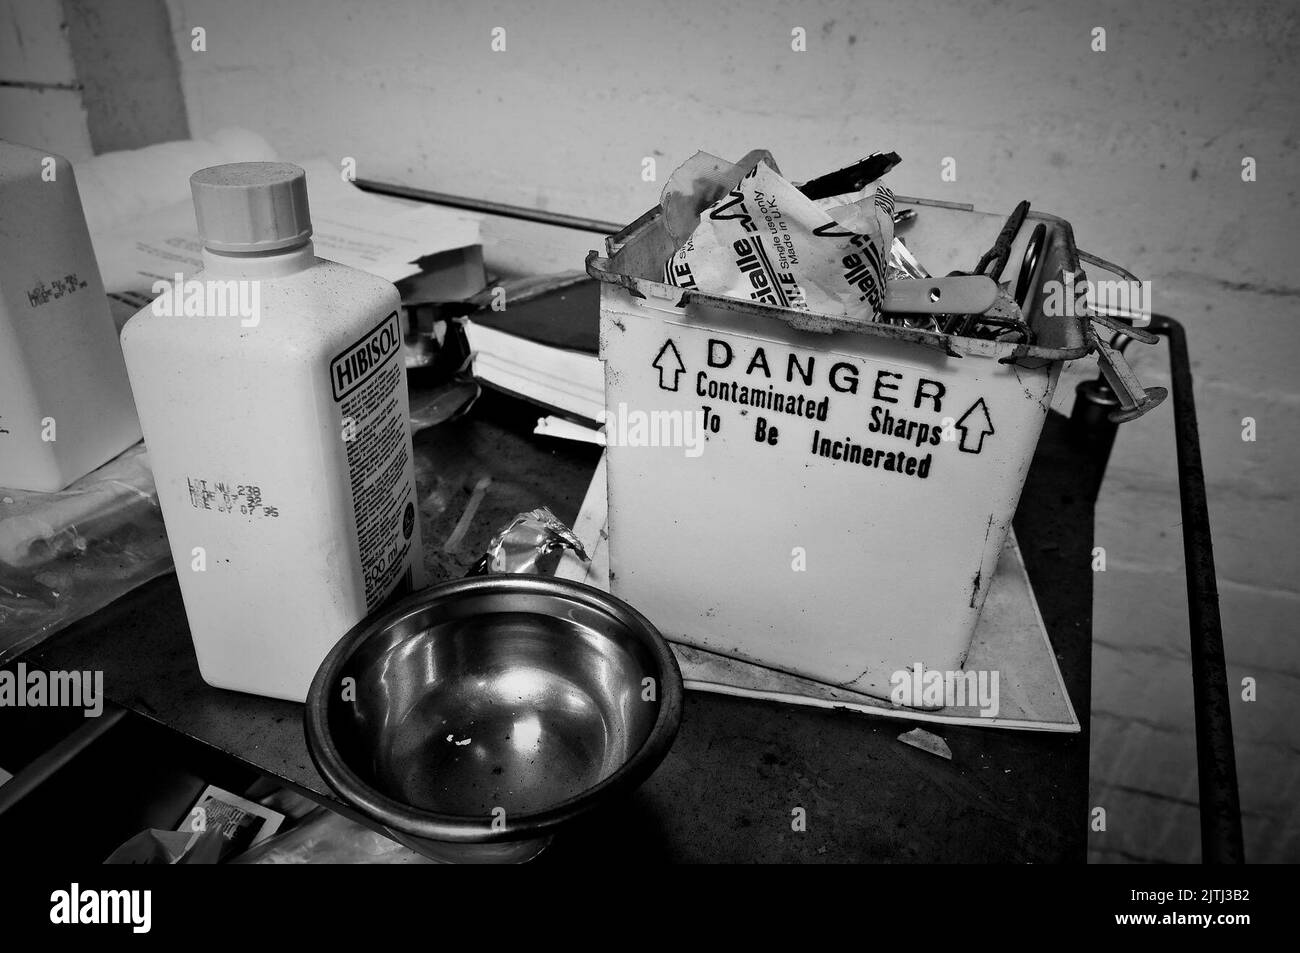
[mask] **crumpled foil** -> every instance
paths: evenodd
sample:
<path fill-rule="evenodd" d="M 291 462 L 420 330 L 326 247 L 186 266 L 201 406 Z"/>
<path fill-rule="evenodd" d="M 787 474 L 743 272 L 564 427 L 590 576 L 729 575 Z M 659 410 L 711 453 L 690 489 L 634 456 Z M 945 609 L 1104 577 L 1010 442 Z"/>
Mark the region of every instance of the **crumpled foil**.
<path fill-rule="evenodd" d="M 565 550 L 569 548 L 585 561 L 589 559 L 579 538 L 545 506 L 519 514 L 503 529 L 492 538 L 485 553 L 467 575 L 482 575 L 492 573 L 526 573 L 544 575 L 553 575 Z"/>

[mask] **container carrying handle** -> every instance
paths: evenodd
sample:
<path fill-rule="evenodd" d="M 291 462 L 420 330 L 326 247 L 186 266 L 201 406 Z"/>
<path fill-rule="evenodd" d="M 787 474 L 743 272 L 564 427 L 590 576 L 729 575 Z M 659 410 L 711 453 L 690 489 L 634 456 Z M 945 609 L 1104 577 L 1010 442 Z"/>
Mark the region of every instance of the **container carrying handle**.
<path fill-rule="evenodd" d="M 1124 294 L 1115 296 L 1124 302 L 1124 307 L 1109 307 L 1110 301 L 1102 302 L 1095 293 L 1089 303 L 1089 310 L 1094 320 L 1117 332 L 1154 346 L 1158 339 L 1153 334 L 1141 329 L 1151 321 L 1151 304 L 1146 283 L 1127 270 L 1096 255 L 1082 250 L 1077 250 L 1078 259 L 1117 276 L 1128 282 L 1129 288 Z M 1140 310 L 1134 311 L 1130 306 L 1135 296 L 1139 299 Z"/>
<path fill-rule="evenodd" d="M 1077 254 L 1080 261 L 1118 276 L 1128 282 L 1128 291 L 1122 295 L 1109 295 L 1104 303 L 1102 294 L 1094 293 L 1089 304 L 1089 316 L 1091 321 L 1113 331 L 1113 339 L 1109 343 L 1090 325 L 1086 332 L 1091 347 L 1096 355 L 1103 380 L 1115 395 L 1119 405 L 1108 415 L 1113 422 L 1118 423 L 1136 419 L 1160 405 L 1168 395 L 1164 387 L 1143 387 L 1124 356 L 1121 335 L 1150 345 L 1157 342 L 1156 336 L 1128 322 L 1137 320 L 1150 321 L 1150 303 L 1147 286 L 1129 271 L 1093 254 L 1079 250 Z M 1137 294 L 1143 312 L 1134 312 L 1129 306 Z M 1107 307 L 1117 298 L 1124 303 L 1123 307 Z"/>

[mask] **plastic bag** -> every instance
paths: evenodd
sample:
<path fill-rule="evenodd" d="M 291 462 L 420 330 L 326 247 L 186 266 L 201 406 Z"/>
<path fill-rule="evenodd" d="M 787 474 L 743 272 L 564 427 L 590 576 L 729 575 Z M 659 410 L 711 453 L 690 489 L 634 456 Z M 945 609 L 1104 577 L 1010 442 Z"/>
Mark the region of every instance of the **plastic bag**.
<path fill-rule="evenodd" d="M 42 493 L 0 488 L 0 665 L 37 644 L 43 639 L 108 604 L 145 582 L 171 571 L 173 566 L 146 452 L 142 442 L 59 493 Z"/>

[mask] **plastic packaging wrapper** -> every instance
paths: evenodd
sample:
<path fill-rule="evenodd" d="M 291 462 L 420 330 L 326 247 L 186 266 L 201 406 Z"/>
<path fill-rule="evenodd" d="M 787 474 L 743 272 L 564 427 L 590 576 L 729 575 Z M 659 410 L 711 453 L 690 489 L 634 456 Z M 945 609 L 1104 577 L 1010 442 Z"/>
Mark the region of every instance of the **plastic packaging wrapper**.
<path fill-rule="evenodd" d="M 894 193 L 876 178 L 898 161 L 894 154 L 870 156 L 856 165 L 805 184 L 806 193 L 781 176 L 769 154 L 753 151 L 738 165 L 700 152 L 673 173 L 661 197 L 666 227 L 680 245 L 664 265 L 666 284 L 808 312 L 870 322 L 880 318 L 885 293 L 886 263 L 893 240 Z"/>
<path fill-rule="evenodd" d="M 236 864 L 279 864 L 286 865 L 316 863 L 341 864 L 363 863 L 374 864 L 431 864 L 436 862 L 355 821 L 323 807 L 317 809 L 294 827 L 263 842 L 230 862 Z"/>
<path fill-rule="evenodd" d="M 194 865 L 223 863 L 254 848 L 274 836 L 285 816 L 275 810 L 209 784 L 175 831 L 148 829 L 127 840 L 106 859 L 105 864 L 183 864 Z"/>
<path fill-rule="evenodd" d="M 894 237 L 886 264 L 886 281 L 915 280 L 930 277 L 929 273 L 911 253 L 901 239 Z M 891 315 L 883 319 L 908 328 L 941 331 L 941 323 L 935 315 Z"/>
<path fill-rule="evenodd" d="M 553 575 L 565 550 L 573 550 L 584 562 L 588 557 L 581 542 L 575 534 L 545 506 L 519 515 L 493 537 L 485 554 L 470 571 L 469 576 L 493 573 L 528 573 L 544 575 Z"/>
<path fill-rule="evenodd" d="M 172 570 L 172 562 L 145 448 L 140 443 L 61 492 L 41 493 L 0 488 L 0 664 L 37 644 L 40 640 L 117 599 L 126 592 Z"/>
<path fill-rule="evenodd" d="M 900 239 L 895 238 L 891 246 L 887 264 L 886 274 L 887 280 L 897 280 L 920 279 L 930 277 L 929 273 L 915 258 Z"/>
<path fill-rule="evenodd" d="M 201 837 L 199 832 L 147 829 L 133 836 L 113 851 L 104 863 L 108 865 L 173 864 L 183 863 L 185 858 Z"/>

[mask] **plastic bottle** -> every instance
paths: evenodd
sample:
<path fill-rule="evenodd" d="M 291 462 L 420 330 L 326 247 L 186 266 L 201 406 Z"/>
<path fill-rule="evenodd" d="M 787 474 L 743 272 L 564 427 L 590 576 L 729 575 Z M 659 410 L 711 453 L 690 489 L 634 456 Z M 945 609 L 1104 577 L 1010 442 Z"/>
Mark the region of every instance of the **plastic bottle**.
<path fill-rule="evenodd" d="M 323 656 L 345 632 L 390 596 L 425 585 L 397 291 L 391 282 L 314 256 L 304 171 L 285 163 L 238 163 L 201 170 L 190 178 L 205 270 L 190 280 L 176 279 L 125 325 L 123 346 L 202 676 L 213 686 L 302 701 Z"/>
<path fill-rule="evenodd" d="M 73 172 L 66 159 L 41 151 L 0 141 L 0 486 L 47 492 L 60 490 L 138 441 L 141 435 L 115 329 L 93 252 Z"/>

